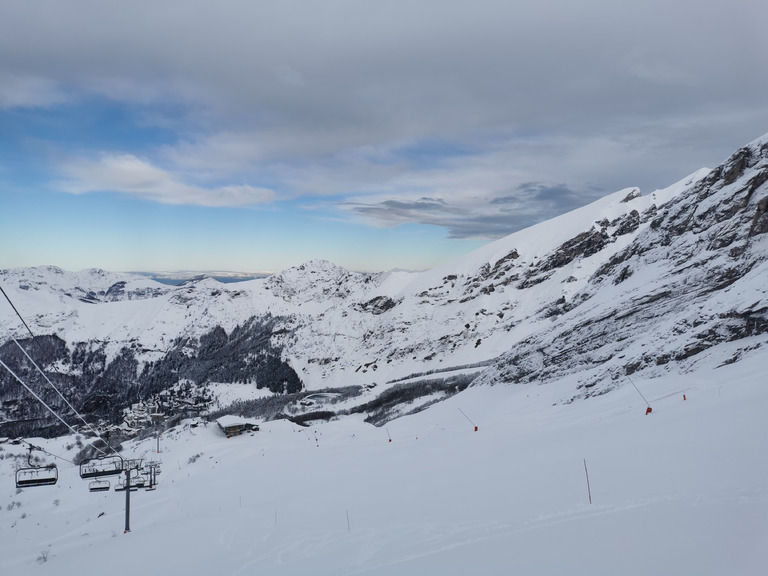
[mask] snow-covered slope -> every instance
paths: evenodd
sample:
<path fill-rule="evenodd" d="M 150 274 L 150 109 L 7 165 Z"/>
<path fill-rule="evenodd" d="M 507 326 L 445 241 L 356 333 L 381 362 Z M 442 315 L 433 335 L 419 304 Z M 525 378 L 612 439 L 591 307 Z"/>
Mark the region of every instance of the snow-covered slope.
<path fill-rule="evenodd" d="M 763 410 L 768 400 L 763 359 L 753 358 L 717 369 L 710 365 L 693 374 L 634 380 L 655 410 L 647 417 L 643 400 L 631 387 L 569 406 L 554 403 L 577 383 L 573 377 L 543 385 L 474 387 L 422 413 L 389 422 L 385 431 L 352 417 L 303 429 L 284 420 L 263 423 L 259 432 L 228 439 L 214 426 L 187 421 L 162 435 L 159 455 L 155 438 L 124 444 L 125 457 L 163 461 L 157 491 L 131 494 L 129 534 L 125 534 L 124 493 L 91 493 L 75 466 L 58 458 L 59 484 L 16 491 L 13 480 L 14 464 L 24 457 L 23 446 L 0 445 L 0 574 L 71 574 L 127 576 L 145 572 L 191 575 L 422 575 L 508 574 L 626 576 L 657 574 L 708 576 L 762 576 L 768 563 L 768 466 L 764 445 L 768 425 Z M 29 441 L 69 460 L 77 451 L 74 437 Z M 459 410 L 479 426 L 476 432 Z"/>
<path fill-rule="evenodd" d="M 376 392 L 418 375 L 475 375 L 475 383 L 543 382 L 580 372 L 575 385 L 559 400 L 601 394 L 627 381 L 624 376 L 637 373 L 656 376 L 669 372 L 690 371 L 711 353 L 724 364 L 764 350 L 768 320 L 765 278 L 768 273 L 768 139 L 764 137 L 739 150 L 719 168 L 699 171 L 668 188 L 642 196 L 637 189 L 622 190 L 593 203 L 490 244 L 440 268 L 420 273 L 357 274 L 323 261 L 313 261 L 265 279 L 227 285 L 206 277 L 172 288 L 147 279 L 92 270 L 76 273 L 50 268 L 0 270 L 0 282 L 36 335 L 55 335 L 60 344 L 48 367 L 69 374 L 93 374 L 88 384 L 70 381 L 73 392 L 78 385 L 96 389 L 105 378 L 137 388 L 127 396 L 139 398 L 142 379 L 156 387 L 175 384 L 168 357 L 201 358 L 203 348 L 209 352 L 205 362 L 232 362 L 234 357 L 214 359 L 210 347 L 228 345 L 244 364 L 238 368 L 239 381 L 253 381 L 248 368 L 261 353 L 279 356 L 308 390 L 354 385 L 377 386 Z M 0 306 L 0 342 L 28 335 L 9 305 Z M 723 357 L 721 343 L 742 342 Z M 211 371 L 195 370 L 196 377 L 212 381 Z M 96 369 L 85 365 L 90 355 L 99 357 Z M 254 340 L 261 348 L 247 351 Z"/>

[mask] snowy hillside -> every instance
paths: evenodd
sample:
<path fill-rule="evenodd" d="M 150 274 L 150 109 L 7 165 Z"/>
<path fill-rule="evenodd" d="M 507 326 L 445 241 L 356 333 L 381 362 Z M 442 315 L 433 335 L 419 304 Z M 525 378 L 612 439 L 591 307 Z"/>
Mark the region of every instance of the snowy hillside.
<path fill-rule="evenodd" d="M 577 383 L 572 377 L 546 385 L 474 387 L 426 411 L 390 422 L 384 430 L 352 417 L 304 428 L 283 420 L 263 423 L 260 431 L 228 439 L 215 426 L 186 421 L 162 435 L 159 455 L 155 438 L 125 443 L 123 455 L 162 461 L 157 490 L 131 494 L 130 533 L 125 534 L 124 493 L 91 493 L 75 466 L 58 458 L 59 482 L 54 486 L 15 490 L 13 478 L 15 463 L 23 463 L 24 446 L 0 445 L 0 573 L 5 574 L 109 574 L 127 576 L 142 572 L 199 575 L 342 575 L 585 574 L 599 576 L 664 574 L 706 576 L 760 576 L 768 563 L 768 464 L 763 443 L 768 429 L 763 409 L 768 401 L 763 358 L 756 357 L 723 367 L 703 366 L 698 373 L 633 380 L 655 409 L 646 417 L 644 401 L 630 385 L 586 402 L 560 405 L 556 401 Z M 73 436 L 29 441 L 69 460 L 77 451 Z M 459 409 L 479 427 L 476 432 Z"/>

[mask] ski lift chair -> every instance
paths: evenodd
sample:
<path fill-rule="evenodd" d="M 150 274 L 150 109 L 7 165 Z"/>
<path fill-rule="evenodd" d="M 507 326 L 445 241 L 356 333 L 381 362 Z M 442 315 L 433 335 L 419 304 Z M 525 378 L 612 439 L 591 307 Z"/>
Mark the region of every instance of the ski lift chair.
<path fill-rule="evenodd" d="M 31 452 L 37 448 L 29 444 L 28 462 L 28 466 L 17 469 L 15 477 L 17 488 L 22 488 L 55 485 L 58 479 L 58 470 L 56 464 L 50 464 L 43 466 L 35 466 L 31 460 Z"/>
<path fill-rule="evenodd" d="M 88 460 L 80 464 L 80 475 L 82 479 L 95 478 L 106 476 L 119 475 L 123 470 L 123 460 L 118 456 L 110 456 L 112 457 L 98 458 Z"/>
<path fill-rule="evenodd" d="M 16 471 L 16 488 L 22 488 L 55 485 L 58 479 L 58 471 L 55 464 L 51 464 L 43 467 L 38 467 L 34 466 L 21 468 Z"/>
<path fill-rule="evenodd" d="M 94 480 L 89 483 L 89 492 L 101 492 L 108 491 L 111 486 L 109 480 Z"/>
<path fill-rule="evenodd" d="M 125 481 L 121 479 L 118 482 L 115 486 L 114 491 L 119 492 L 123 492 L 126 490 L 126 486 Z M 137 486 L 131 482 L 130 491 L 134 492 L 138 490 Z"/>

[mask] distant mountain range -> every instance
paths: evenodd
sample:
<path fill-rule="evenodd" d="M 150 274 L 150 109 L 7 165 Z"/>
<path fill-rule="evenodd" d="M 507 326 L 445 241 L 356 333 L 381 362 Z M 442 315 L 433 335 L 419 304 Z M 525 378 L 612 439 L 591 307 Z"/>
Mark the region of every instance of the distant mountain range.
<path fill-rule="evenodd" d="M 158 272 L 144 272 L 139 271 L 131 273 L 150 278 L 163 284 L 172 285 L 179 285 L 185 282 L 203 277 L 210 277 L 222 283 L 231 283 L 263 278 L 269 277 L 271 273 L 250 273 L 215 271 L 180 271 Z"/>
<path fill-rule="evenodd" d="M 630 187 L 583 207 L 504 238 L 439 268 L 424 272 L 354 273 L 319 259 L 268 277 L 228 284 L 211 277 L 192 278 L 176 286 L 133 274 L 117 274 L 95 269 L 73 272 L 50 267 L 0 270 L 0 283 L 37 338 L 33 341 L 7 301 L 0 306 L 0 358 L 55 405 L 57 401 L 12 338 L 16 340 L 87 414 L 115 420 L 124 407 L 183 381 L 199 384 L 246 383 L 281 394 L 344 388 L 358 391 L 329 413 L 366 412 L 378 423 L 446 397 L 470 385 L 495 385 L 569 378 L 573 386 L 562 402 L 603 394 L 634 379 L 727 364 L 768 350 L 768 135 L 740 149 L 715 170 L 702 169 L 667 188 L 645 195 Z M 0 371 L 0 421 L 51 423 L 11 375 Z"/>

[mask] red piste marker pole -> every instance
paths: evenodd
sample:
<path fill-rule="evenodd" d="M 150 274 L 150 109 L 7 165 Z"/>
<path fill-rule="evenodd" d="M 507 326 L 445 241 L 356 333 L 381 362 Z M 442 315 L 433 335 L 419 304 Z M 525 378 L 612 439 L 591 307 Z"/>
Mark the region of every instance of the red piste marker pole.
<path fill-rule="evenodd" d="M 477 432 L 478 430 L 478 426 L 474 424 L 470 418 L 459 408 L 457 408 L 464 416 L 474 427 L 474 431 Z"/>
<path fill-rule="evenodd" d="M 645 414 L 647 415 L 651 413 L 652 413 L 652 408 L 646 399 L 634 383 L 629 377 L 630 376 L 626 376 L 626 377 L 630 382 L 647 405 L 647 408 Z"/>

